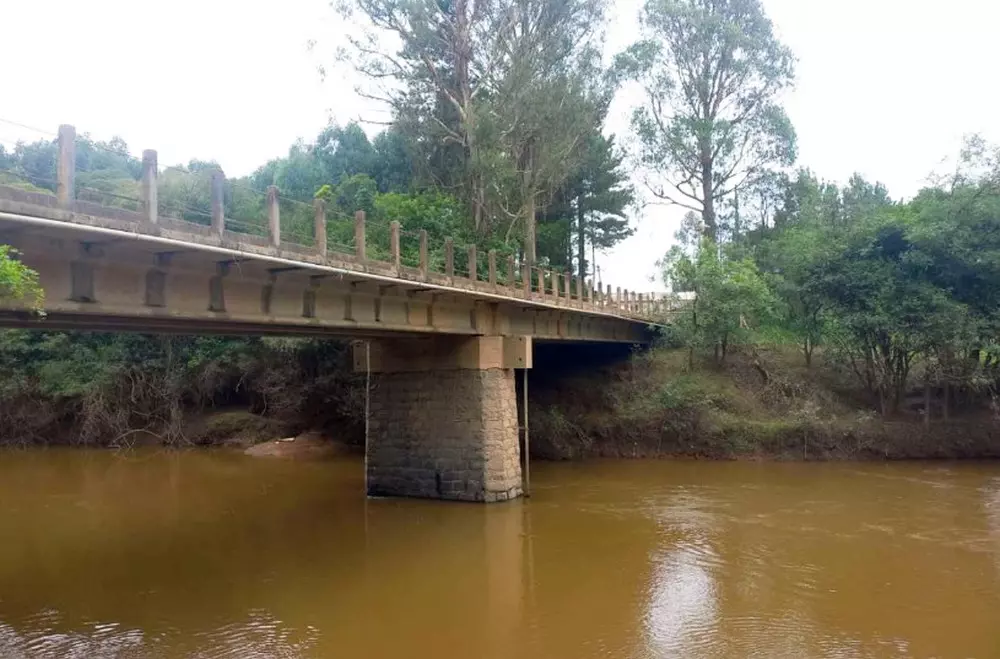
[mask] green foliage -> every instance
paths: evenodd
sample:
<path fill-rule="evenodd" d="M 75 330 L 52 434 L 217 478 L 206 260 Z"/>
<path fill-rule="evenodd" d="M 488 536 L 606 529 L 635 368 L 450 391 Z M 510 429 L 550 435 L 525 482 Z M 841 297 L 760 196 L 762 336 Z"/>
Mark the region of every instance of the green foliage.
<path fill-rule="evenodd" d="M 9 300 L 22 301 L 27 299 L 34 309 L 41 309 L 44 301 L 44 295 L 38 281 L 38 274 L 16 259 L 17 251 L 6 245 L 0 245 L 0 300 Z"/>
<path fill-rule="evenodd" d="M 357 430 L 360 403 L 349 364 L 347 346 L 342 342 L 318 340 L 166 336 L 0 330 L 0 367 L 6 376 L 0 380 L 0 422 L 5 430 L 0 442 L 56 442 L 69 438 L 74 442 L 108 444 L 127 440 L 137 431 L 149 432 L 169 444 L 185 444 L 204 438 L 189 435 L 186 419 L 200 410 L 215 407 L 246 410 L 299 427 L 338 426 L 349 434 Z"/>
<path fill-rule="evenodd" d="M 694 292 L 695 297 L 678 318 L 677 327 L 691 350 L 712 348 L 718 361 L 723 361 L 730 347 L 751 342 L 760 328 L 771 323 L 776 316 L 777 300 L 752 260 L 746 259 L 737 260 L 720 257 L 718 247 L 706 238 L 692 257 L 678 247 L 673 248 L 664 261 L 664 282 L 683 281 Z"/>

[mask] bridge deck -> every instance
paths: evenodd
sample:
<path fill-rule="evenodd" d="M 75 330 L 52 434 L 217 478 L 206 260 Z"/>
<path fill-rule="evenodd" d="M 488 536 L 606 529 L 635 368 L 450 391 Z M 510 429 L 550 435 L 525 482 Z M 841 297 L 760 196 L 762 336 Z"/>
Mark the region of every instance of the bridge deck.
<path fill-rule="evenodd" d="M 427 267 L 408 267 L 399 262 L 398 237 L 388 251 L 393 262 L 363 258 L 364 246 L 354 254 L 297 245 L 173 218 L 158 217 L 153 223 L 148 214 L 73 200 L 60 204 L 57 196 L 0 186 L 0 243 L 14 245 L 27 265 L 38 271 L 46 296 L 46 319 L 40 320 L 19 305 L 0 306 L 0 322 L 5 325 L 204 332 L 244 332 L 378 336 L 397 333 L 508 334 L 560 340 L 645 341 L 649 323 L 669 313 L 669 301 L 612 296 L 593 289 L 589 284 L 555 273 L 515 271 L 509 282 L 491 266 L 489 280 L 432 271 Z M 358 218 L 361 240 L 364 244 L 364 218 Z"/>

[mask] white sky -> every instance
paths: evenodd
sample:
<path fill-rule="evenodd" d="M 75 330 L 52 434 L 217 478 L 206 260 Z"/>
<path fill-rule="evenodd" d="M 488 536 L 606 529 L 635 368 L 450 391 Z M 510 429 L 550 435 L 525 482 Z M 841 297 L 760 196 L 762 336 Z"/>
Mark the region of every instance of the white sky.
<path fill-rule="evenodd" d="M 295 138 L 312 139 L 328 120 L 384 119 L 377 106 L 354 95 L 355 77 L 332 62 L 342 25 L 326 0 L 290 0 L 279 4 L 215 0 L 173 0 L 159 3 L 130 0 L 0 0 L 5 61 L 0 98 L 0 118 L 52 131 L 67 122 L 98 139 L 122 136 L 136 154 L 144 148 L 158 149 L 161 163 L 172 164 L 195 158 L 217 160 L 230 175 L 243 175 L 271 158 L 284 155 Z M 782 38 L 798 56 L 798 84 L 785 103 L 799 136 L 800 163 L 827 179 L 844 181 L 855 171 L 886 184 L 895 198 L 912 196 L 944 158 L 955 155 L 963 135 L 976 132 L 1000 141 L 1000 88 L 996 83 L 996 30 L 1000 22 L 1000 4 L 984 0 L 763 0 Z M 638 234 L 598 260 L 605 281 L 633 290 L 652 290 L 655 261 L 667 251 L 682 211 L 649 206 L 635 218 Z M 620 49 L 635 39 L 637 0 L 618 0 L 609 33 L 609 49 Z M 635 93 L 625 89 L 613 106 L 608 129 L 625 139 Z M 0 143 L 42 137 L 31 131 L 0 123 Z M 322 64 L 331 72 L 324 83 L 317 70 Z M 306 47 L 312 39 L 319 43 L 312 52 Z"/>

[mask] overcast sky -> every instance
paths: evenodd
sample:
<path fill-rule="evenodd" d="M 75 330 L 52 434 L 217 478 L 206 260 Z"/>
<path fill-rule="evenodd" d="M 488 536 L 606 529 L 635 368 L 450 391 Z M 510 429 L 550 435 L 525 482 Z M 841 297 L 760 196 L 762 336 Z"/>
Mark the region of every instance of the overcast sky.
<path fill-rule="evenodd" d="M 292 0 L 263 4 L 224 0 L 173 0 L 159 3 L 130 0 L 3 0 L 5 62 L 0 99 L 0 118 L 52 131 L 67 122 L 101 140 L 121 135 L 135 152 L 154 147 L 165 165 L 195 158 L 217 160 L 230 175 L 244 175 L 271 158 L 284 155 L 294 139 L 312 139 L 326 122 L 385 118 L 378 108 L 354 95 L 352 74 L 334 66 L 332 53 L 342 27 L 326 0 Z M 843 182 L 855 171 L 886 184 L 894 198 L 912 196 L 944 159 L 956 153 L 963 135 L 977 132 L 1000 142 L 1000 93 L 996 84 L 996 29 L 1000 22 L 1000 4 L 981 0 L 763 0 L 780 36 L 798 56 L 798 83 L 785 102 L 799 137 L 800 163 L 826 178 Z M 635 217 L 638 234 L 598 260 L 605 281 L 634 290 L 651 290 L 655 261 L 667 251 L 681 211 L 649 206 Z M 636 37 L 637 0 L 615 1 L 608 50 L 620 49 Z M 640 99 L 626 90 L 615 101 L 607 130 L 626 137 L 630 107 Z M 44 136 L 0 121 L 0 143 Z M 317 70 L 322 64 L 330 71 L 323 81 Z"/>

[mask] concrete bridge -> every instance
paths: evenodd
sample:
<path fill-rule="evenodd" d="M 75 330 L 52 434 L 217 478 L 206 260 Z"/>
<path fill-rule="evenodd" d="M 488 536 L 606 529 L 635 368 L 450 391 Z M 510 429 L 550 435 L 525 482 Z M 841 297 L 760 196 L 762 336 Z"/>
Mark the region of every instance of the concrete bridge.
<path fill-rule="evenodd" d="M 667 298 L 611 289 L 561 273 L 515 263 L 513 257 L 498 265 L 495 252 L 487 252 L 483 269 L 474 247 L 467 247 L 467 273 L 455 273 L 454 242 L 445 240 L 442 272 L 432 269 L 426 231 L 417 233 L 420 260 L 415 267 L 401 263 L 401 224 L 390 222 L 385 260 L 369 259 L 365 213 L 354 216 L 352 250 L 327 244 L 329 222 L 322 202 L 315 202 L 312 244 L 291 243 L 282 228 L 280 191 L 268 188 L 266 236 L 237 232 L 225 216 L 222 172 L 211 177 L 211 214 L 204 224 L 161 215 L 157 197 L 159 171 L 155 151 L 144 151 L 140 198 L 99 203 L 77 199 L 75 180 L 75 129 L 64 125 L 60 130 L 55 194 L 32 187 L 0 186 L 0 243 L 16 247 L 23 262 L 38 273 L 45 296 L 42 315 L 31 309 L 32 301 L 0 303 L 0 325 L 37 328 L 194 333 L 317 335 L 368 339 L 355 348 L 355 368 L 377 375 L 371 392 L 367 476 L 369 494 L 501 502 L 523 493 L 514 370 L 531 368 L 533 341 L 647 342 L 651 323 L 665 318 L 671 307 Z"/>

